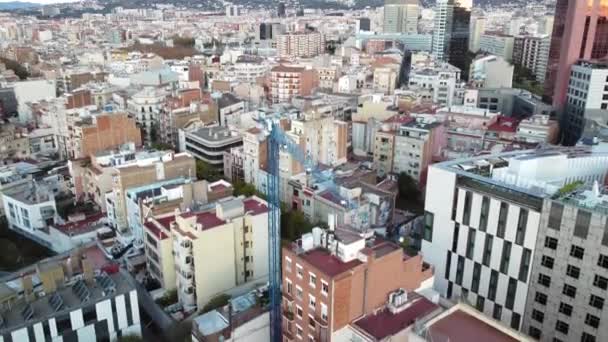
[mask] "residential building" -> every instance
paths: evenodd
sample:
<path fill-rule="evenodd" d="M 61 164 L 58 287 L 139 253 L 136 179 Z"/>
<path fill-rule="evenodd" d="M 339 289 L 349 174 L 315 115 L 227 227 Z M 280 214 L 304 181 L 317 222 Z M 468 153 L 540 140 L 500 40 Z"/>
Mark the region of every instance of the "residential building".
<path fill-rule="evenodd" d="M 179 211 L 149 219 L 145 224 L 147 264 L 152 276 L 159 280 L 166 290 L 177 289 L 179 300 L 187 312 L 202 308 L 213 298 L 243 284 L 254 282 L 265 282 L 268 275 L 268 210 L 266 202 L 256 197 L 227 199 L 216 203 L 214 208 L 201 211 L 183 213 Z M 203 260 L 213 260 L 212 264 Z"/>
<path fill-rule="evenodd" d="M 567 91 L 565 107 L 560 120 L 560 128 L 561 132 L 560 143 L 567 146 L 571 146 L 577 143 L 582 136 L 583 131 L 587 122 L 595 122 L 605 125 L 608 112 L 608 63 L 604 61 L 593 61 L 579 60 L 571 66 L 570 78 Z"/>
<path fill-rule="evenodd" d="M 135 121 L 125 113 L 103 113 L 105 114 L 95 115 L 81 119 L 72 123 L 68 127 L 70 134 L 68 138 L 68 155 L 70 159 L 78 159 L 87 157 L 106 150 L 116 148 L 124 144 L 132 143 L 136 146 L 142 146 L 142 141 L 141 132 Z"/>
<path fill-rule="evenodd" d="M 502 57 L 493 55 L 483 55 L 472 61 L 470 68 L 469 81 L 472 86 L 476 88 L 511 88 L 513 80 L 514 66 Z"/>
<path fill-rule="evenodd" d="M 507 35 L 500 32 L 489 32 L 487 31 L 480 36 L 479 45 L 479 51 L 483 52 L 500 57 L 506 61 L 510 62 L 513 58 L 513 51 L 515 38 L 513 36 Z"/>
<path fill-rule="evenodd" d="M 442 106 L 450 106 L 458 103 L 458 92 L 464 86 L 460 80 L 461 70 L 445 62 L 433 63 L 422 62 L 412 66 L 409 75 L 408 89 L 424 94 L 426 100 L 433 103 L 436 103 Z"/>
<path fill-rule="evenodd" d="M 397 67 L 378 67 L 374 69 L 373 76 L 373 83 L 374 89 L 382 92 L 388 95 L 393 94 L 399 80 L 399 65 L 394 65 Z"/>
<path fill-rule="evenodd" d="M 468 57 L 469 45 L 471 21 L 471 6 L 467 6 L 463 0 L 456 0 L 453 9 L 453 20 L 452 29 L 450 35 L 449 51 L 447 60 L 451 64 L 462 70 L 466 70 Z"/>
<path fill-rule="evenodd" d="M 565 273 L 568 262 L 582 269 L 579 258 L 587 258 L 594 271 L 584 268 L 585 287 L 577 284 L 581 292 L 593 290 L 593 271 L 604 277 L 600 254 L 603 250 L 601 243 L 603 231 L 591 234 L 594 238 L 587 240 L 578 236 L 587 236 L 591 214 L 580 214 L 575 233 L 571 233 L 576 213 L 572 210 L 562 211 L 562 205 L 553 205 L 554 199 L 570 193 L 571 182 L 604 182 L 608 169 L 608 156 L 602 153 L 592 153 L 588 147 L 574 148 L 549 147 L 530 151 L 509 152 L 435 164 L 429 167 L 429 180 L 427 184 L 422 252 L 425 260 L 436 267 L 435 288 L 445 298 L 460 298 L 471 303 L 480 311 L 518 330 L 528 332 L 535 322 L 531 320 L 531 308 L 541 304 L 548 319 L 542 332 L 550 341 L 552 337 L 568 340 L 581 339 L 583 315 L 575 317 L 581 324 L 573 325 L 573 335 L 568 335 L 567 324 L 556 323 L 555 318 L 570 320 L 558 313 L 557 302 L 561 300 L 594 315 L 596 308 L 587 306 L 590 297 L 577 296 L 577 290 L 570 287 L 560 287 L 561 282 L 568 282 L 570 271 Z M 565 256 L 555 260 L 555 271 L 542 266 L 543 255 L 554 257 L 557 250 L 564 255 L 573 251 L 571 257 Z M 548 310 L 547 299 L 552 294 L 551 306 L 557 309 Z M 581 193 L 580 199 L 589 198 L 591 191 Z M 546 235 L 559 240 L 559 244 L 552 240 L 546 243 Z M 561 220 L 561 213 L 566 213 L 567 219 Z M 547 229 L 547 225 L 558 228 L 563 230 Z M 542 288 L 541 296 L 533 291 Z M 599 217 L 593 224 L 601 225 Z M 598 334 L 594 329 L 587 333 Z M 550 325 L 557 329 L 546 329 Z"/>
<path fill-rule="evenodd" d="M 98 256 L 89 248 L 71 254 L 44 260 L 31 267 L 8 276 L 3 284 L 5 289 L 1 299 L 6 305 L 0 312 L 3 322 L 0 334 L 6 340 L 30 342 L 46 339 L 51 340 L 56 339 L 82 342 L 94 340 L 113 340 L 127 335 L 141 336 L 142 332 L 137 291 L 130 275 L 124 274 L 122 270 L 110 273 L 98 269 L 105 265 L 88 258 Z"/>
<path fill-rule="evenodd" d="M 160 118 L 160 113 L 165 101 L 167 95 L 164 90 L 159 88 L 149 86 L 143 88 L 141 91 L 133 95 L 127 102 L 127 110 L 131 116 L 135 118 L 141 129 L 143 141 L 152 142 L 159 138 Z"/>
<path fill-rule="evenodd" d="M 608 46 L 605 36 L 608 25 L 608 14 L 603 0 L 578 1 L 574 0 L 557 0 L 555 6 L 554 23 L 552 32 L 545 85 L 544 100 L 553 104 L 556 108 L 561 109 L 566 105 L 571 68 L 580 59 L 599 59 L 607 56 Z"/>
<path fill-rule="evenodd" d="M 439 122 L 418 118 L 400 126 L 395 135 L 395 141 L 392 172 L 396 174 L 405 173 L 422 184 L 425 184 L 426 180 L 428 166 L 432 163 L 433 157 L 441 155 L 441 150 L 446 146 L 445 135 L 445 127 Z"/>
<path fill-rule="evenodd" d="M 236 126 L 240 125 L 241 120 L 240 116 L 245 112 L 247 104 L 246 102 L 230 93 L 223 93 L 216 101 L 218 115 L 217 116 L 218 123 L 222 126 Z"/>
<path fill-rule="evenodd" d="M 384 7 L 383 32 L 388 33 L 395 33 L 418 34 L 418 20 L 420 13 L 419 0 L 385 0 Z M 366 31 L 370 31 L 369 27 Z"/>
<path fill-rule="evenodd" d="M 544 103 L 541 97 L 533 94 L 526 90 L 509 88 L 470 88 L 465 91 L 465 106 L 470 107 L 475 107 L 488 110 L 492 113 L 499 113 L 507 117 L 524 118 L 536 115 L 549 117 L 552 113 L 552 109 L 551 105 Z"/>
<path fill-rule="evenodd" d="M 371 21 L 369 18 L 365 17 L 360 17 L 362 18 L 358 18 L 356 22 L 356 26 L 355 30 L 357 33 L 360 32 L 364 31 L 365 32 L 370 32 L 371 30 Z"/>
<path fill-rule="evenodd" d="M 437 0 L 435 7 L 435 13 L 433 30 L 432 49 L 432 54 L 437 60 L 442 61 L 448 57 L 450 40 L 450 35 L 452 31 L 453 23 L 454 0 Z"/>
<path fill-rule="evenodd" d="M 341 330 L 355 320 L 384 306 L 391 293 L 398 290 L 410 292 L 428 287 L 433 278 L 433 268 L 422 262 L 421 256 L 407 256 L 399 246 L 379 238 L 367 238 L 355 232 L 342 228 L 336 228 L 330 218 L 330 228 L 325 231 L 319 228 L 314 228 L 312 233 L 304 234 L 301 239 L 291 245 L 282 248 L 282 332 L 284 337 L 291 340 L 300 339 L 330 341 L 337 340 Z"/>
<path fill-rule="evenodd" d="M 271 87 L 270 91 L 273 104 L 274 103 L 290 102 L 293 97 L 310 95 L 314 89 L 318 86 L 318 76 L 315 70 L 310 70 L 303 67 L 295 67 L 280 65 L 281 66 L 276 66 L 271 69 Z"/>
<path fill-rule="evenodd" d="M 277 35 L 277 51 L 279 56 L 284 57 L 313 57 L 323 53 L 325 50 L 325 44 L 324 37 L 320 32 L 312 31 L 306 31 L 302 32 L 293 32 Z"/>
<path fill-rule="evenodd" d="M 520 65 L 529 70 L 535 75 L 538 82 L 544 82 L 545 77 L 550 43 L 550 39 L 548 35 L 542 36 L 531 36 L 515 37 L 513 56 L 513 63 Z"/>
<path fill-rule="evenodd" d="M 262 131 L 258 128 L 251 128 L 244 133 L 243 138 L 243 173 L 244 181 L 249 184 L 257 184 L 257 176 L 260 170 L 265 170 L 267 167 L 268 146 Z"/>
<path fill-rule="evenodd" d="M 237 147 L 242 146 L 242 137 L 238 132 L 234 131 L 227 127 L 223 126 L 215 126 L 213 127 L 205 127 L 189 131 L 180 130 L 180 150 L 192 154 L 196 159 L 201 160 L 213 167 L 223 170 L 223 156 L 224 152 L 230 152 L 230 149 Z"/>
<path fill-rule="evenodd" d="M 551 120 L 549 116 L 545 115 L 534 115 L 526 119 L 521 121 L 517 128 L 517 133 L 515 137 L 517 140 L 535 143 L 544 143 L 555 144 L 558 142 L 559 134 L 559 128 L 557 120 Z"/>

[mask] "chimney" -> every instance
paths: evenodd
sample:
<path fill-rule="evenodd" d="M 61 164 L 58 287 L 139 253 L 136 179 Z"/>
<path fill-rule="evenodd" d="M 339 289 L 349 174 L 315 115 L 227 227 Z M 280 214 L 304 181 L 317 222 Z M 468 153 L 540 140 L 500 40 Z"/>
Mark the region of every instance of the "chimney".
<path fill-rule="evenodd" d="M 21 278 L 23 290 L 24 290 L 24 296 L 27 302 L 32 302 L 35 298 L 35 296 L 33 292 L 33 284 L 31 275 L 23 275 Z"/>
<path fill-rule="evenodd" d="M 57 264 L 48 264 L 41 267 L 39 264 L 37 267 L 37 272 L 42 284 L 45 294 L 50 294 L 56 291 L 58 282 L 63 281 L 64 277 L 63 269 L 61 265 Z"/>
<path fill-rule="evenodd" d="M 82 261 L 82 266 L 84 281 L 89 285 L 93 285 L 94 281 L 94 274 L 93 267 L 91 263 L 86 257 L 87 256 L 83 256 Z"/>

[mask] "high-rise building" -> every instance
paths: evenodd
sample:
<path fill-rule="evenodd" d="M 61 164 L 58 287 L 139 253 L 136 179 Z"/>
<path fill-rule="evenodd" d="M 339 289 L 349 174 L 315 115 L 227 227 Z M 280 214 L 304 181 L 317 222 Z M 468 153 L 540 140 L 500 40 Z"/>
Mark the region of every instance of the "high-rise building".
<path fill-rule="evenodd" d="M 452 29 L 450 39 L 448 60 L 450 64 L 454 65 L 462 70 L 466 69 L 467 54 L 469 49 L 469 42 L 471 18 L 471 8 L 465 4 L 463 0 L 456 0 L 454 7 Z"/>
<path fill-rule="evenodd" d="M 452 31 L 454 4 L 454 0 L 437 0 L 435 12 L 432 47 L 432 53 L 437 60 L 444 60 L 447 54 L 449 53 L 450 37 Z"/>
<path fill-rule="evenodd" d="M 321 33 L 313 31 L 304 31 L 302 32 L 294 32 L 283 34 L 277 36 L 277 46 L 279 57 L 314 57 L 324 52 L 325 47 L 324 38 Z"/>
<path fill-rule="evenodd" d="M 603 341 L 607 338 L 605 329 L 597 329 L 600 317 L 605 317 L 608 307 L 604 305 L 608 283 L 608 237 L 605 228 L 606 222 L 605 191 L 593 182 L 605 183 L 608 167 L 608 155 L 601 153 L 593 153 L 590 148 L 560 148 L 512 152 L 436 164 L 429 167 L 429 180 L 427 185 L 422 253 L 425 261 L 435 266 L 435 290 L 447 298 L 460 298 L 476 306 L 479 311 L 517 329 L 538 337 L 543 341 Z"/>
<path fill-rule="evenodd" d="M 272 23 L 261 23 L 259 27 L 259 34 L 258 36 L 259 40 L 269 40 L 273 38 L 273 33 L 272 29 L 273 25 Z"/>
<path fill-rule="evenodd" d="M 490 54 L 498 56 L 508 61 L 511 61 L 513 57 L 514 41 L 515 40 L 513 36 L 503 34 L 502 32 L 487 32 L 482 34 L 479 41 L 479 50 Z"/>
<path fill-rule="evenodd" d="M 601 124 L 605 124 L 608 113 L 608 62 L 602 61 L 590 61 L 580 60 L 571 67 L 571 72 L 568 84 L 566 102 L 560 121 L 561 139 L 561 144 L 568 146 L 576 144 L 581 137 L 587 121 L 595 121 Z"/>
<path fill-rule="evenodd" d="M 361 17 L 363 18 L 358 18 L 356 22 L 356 32 L 367 31 L 371 31 L 371 21 L 369 18 Z"/>
<path fill-rule="evenodd" d="M 416 34 L 418 31 L 418 19 L 420 11 L 419 6 L 419 0 L 385 0 L 383 31 L 391 33 L 403 33 Z"/>
<path fill-rule="evenodd" d="M 595 59 L 605 57 L 608 53 L 608 0 L 590 0 L 586 1 L 576 0 L 558 0 L 556 4 L 550 50 L 549 55 L 543 100 L 551 103 L 558 109 L 562 109 L 566 103 L 571 67 L 578 59 Z"/>
<path fill-rule="evenodd" d="M 513 57 L 512 62 L 522 66 L 531 71 L 535 75 L 537 82 L 544 82 L 546 74 L 546 69 L 550 43 L 550 38 L 546 35 L 540 35 L 536 36 L 529 36 L 515 37 L 513 49 Z"/>
<path fill-rule="evenodd" d="M 473 17 L 471 20 L 470 32 L 469 43 L 469 51 L 473 52 L 475 53 L 479 51 L 479 44 L 481 35 L 485 32 L 486 17 Z"/>
<path fill-rule="evenodd" d="M 277 16 L 283 18 L 281 17 L 286 17 L 286 4 L 283 2 L 279 2 L 277 8 Z"/>

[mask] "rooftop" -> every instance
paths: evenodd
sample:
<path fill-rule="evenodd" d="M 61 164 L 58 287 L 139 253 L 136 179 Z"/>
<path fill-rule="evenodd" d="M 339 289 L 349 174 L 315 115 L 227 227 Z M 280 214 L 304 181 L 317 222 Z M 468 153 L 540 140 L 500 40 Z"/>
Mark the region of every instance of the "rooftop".
<path fill-rule="evenodd" d="M 361 260 L 356 259 L 346 263 L 341 260 L 324 249 L 320 248 L 317 248 L 301 254 L 301 258 L 311 265 L 330 277 L 334 277 L 355 267 L 362 264 Z"/>
<path fill-rule="evenodd" d="M 494 326 L 489 324 L 490 319 L 482 320 L 460 309 L 452 312 L 432 324 L 428 329 L 433 341 L 438 342 L 460 342 L 481 341 L 504 342 L 514 342 L 519 340 L 495 327 L 501 324 L 496 322 Z"/>
<path fill-rule="evenodd" d="M 205 127 L 198 129 L 194 131 L 188 132 L 188 135 L 193 136 L 199 139 L 204 141 L 215 142 L 229 142 L 238 141 L 242 139 L 242 137 L 228 128 L 224 126 L 216 126 L 212 127 Z"/>

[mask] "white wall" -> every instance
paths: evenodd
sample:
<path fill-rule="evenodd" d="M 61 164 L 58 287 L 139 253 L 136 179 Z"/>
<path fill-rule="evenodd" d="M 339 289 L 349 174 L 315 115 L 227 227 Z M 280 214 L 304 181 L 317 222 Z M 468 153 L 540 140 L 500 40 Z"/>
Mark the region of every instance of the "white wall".
<path fill-rule="evenodd" d="M 56 98 L 56 85 L 54 80 L 30 80 L 28 81 L 15 82 L 14 87 L 15 96 L 18 102 L 19 120 L 24 123 L 28 122 L 33 118 L 28 115 L 24 116 L 21 115 L 28 112 L 25 108 L 27 102 L 36 102 L 45 99 Z"/>

